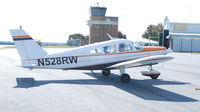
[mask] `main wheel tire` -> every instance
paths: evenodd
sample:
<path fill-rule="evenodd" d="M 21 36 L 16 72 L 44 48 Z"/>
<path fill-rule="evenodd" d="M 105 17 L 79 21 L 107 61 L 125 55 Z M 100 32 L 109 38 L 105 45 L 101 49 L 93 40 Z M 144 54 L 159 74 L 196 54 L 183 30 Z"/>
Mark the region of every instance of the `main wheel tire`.
<path fill-rule="evenodd" d="M 150 76 L 152 79 L 156 79 L 160 76 L 158 75 L 154 75 Z"/>
<path fill-rule="evenodd" d="M 102 75 L 105 76 L 109 76 L 110 74 L 110 70 L 102 70 Z"/>
<path fill-rule="evenodd" d="M 127 74 L 122 74 L 120 78 L 120 79 L 122 83 L 126 83 L 130 82 L 130 76 Z"/>

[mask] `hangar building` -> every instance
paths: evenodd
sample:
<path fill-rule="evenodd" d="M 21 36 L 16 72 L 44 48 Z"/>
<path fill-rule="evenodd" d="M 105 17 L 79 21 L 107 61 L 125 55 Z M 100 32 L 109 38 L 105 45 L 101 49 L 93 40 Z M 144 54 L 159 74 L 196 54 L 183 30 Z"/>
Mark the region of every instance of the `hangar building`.
<path fill-rule="evenodd" d="M 175 22 L 170 22 L 168 18 L 169 17 L 166 17 L 164 23 L 164 30 L 163 35 L 166 35 L 167 32 L 168 38 L 170 38 L 170 47 L 174 50 L 172 51 L 181 52 L 200 52 L 200 23 L 193 23 Z"/>

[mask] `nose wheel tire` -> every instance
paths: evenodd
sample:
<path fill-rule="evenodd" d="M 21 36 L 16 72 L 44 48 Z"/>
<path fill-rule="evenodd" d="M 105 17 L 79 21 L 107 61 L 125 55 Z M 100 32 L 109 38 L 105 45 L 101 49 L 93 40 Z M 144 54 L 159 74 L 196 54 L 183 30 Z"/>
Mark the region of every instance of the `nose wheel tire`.
<path fill-rule="evenodd" d="M 142 75 L 151 77 L 151 79 L 157 79 L 159 77 L 160 73 L 160 72 L 152 68 L 152 65 L 150 65 L 149 71 L 141 71 Z"/>
<path fill-rule="evenodd" d="M 109 76 L 110 74 L 110 70 L 102 70 L 102 75 L 105 76 Z"/>
<path fill-rule="evenodd" d="M 151 79 L 156 79 L 160 76 L 158 75 L 153 75 L 149 77 L 151 77 Z"/>
<path fill-rule="evenodd" d="M 122 83 L 126 83 L 130 82 L 130 76 L 127 74 L 122 74 L 120 78 L 120 79 Z"/>

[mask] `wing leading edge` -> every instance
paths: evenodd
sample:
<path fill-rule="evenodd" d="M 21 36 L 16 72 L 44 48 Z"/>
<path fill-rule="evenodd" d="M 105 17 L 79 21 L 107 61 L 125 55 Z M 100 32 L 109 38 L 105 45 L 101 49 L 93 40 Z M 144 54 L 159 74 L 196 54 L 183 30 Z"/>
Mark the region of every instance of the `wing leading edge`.
<path fill-rule="evenodd" d="M 161 55 L 157 55 L 159 56 L 154 56 L 142 58 L 128 61 L 123 62 L 115 64 L 111 66 L 110 66 L 106 68 L 113 69 L 117 69 L 121 67 L 129 68 L 141 66 L 151 65 L 158 64 L 158 63 L 168 61 L 173 59 L 173 57 L 164 55 L 165 56 Z"/>

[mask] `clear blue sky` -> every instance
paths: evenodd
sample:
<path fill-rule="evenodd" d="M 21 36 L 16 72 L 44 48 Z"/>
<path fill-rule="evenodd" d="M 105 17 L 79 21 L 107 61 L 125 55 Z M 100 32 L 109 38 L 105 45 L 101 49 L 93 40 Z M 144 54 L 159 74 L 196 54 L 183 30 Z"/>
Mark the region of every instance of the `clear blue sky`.
<path fill-rule="evenodd" d="M 199 15 L 200 8 L 199 6 L 200 2 L 197 0 L 136 0 L 75 0 L 1 0 L 0 3 L 0 41 L 12 40 L 8 30 L 17 28 L 21 25 L 34 39 L 38 39 L 44 41 L 52 41 L 61 42 L 66 41 L 69 35 L 75 33 L 81 33 L 85 35 L 89 35 L 89 28 L 86 24 L 86 22 L 89 18 L 89 7 L 99 2 L 107 7 L 107 16 L 119 16 L 119 30 L 126 34 L 129 40 L 137 41 L 142 39 L 141 36 L 146 29 L 149 24 L 154 24 L 163 23 L 165 16 L 168 16 L 170 21 L 172 20 L 181 21 L 186 21 L 193 22 L 200 21 L 200 13 Z"/>

